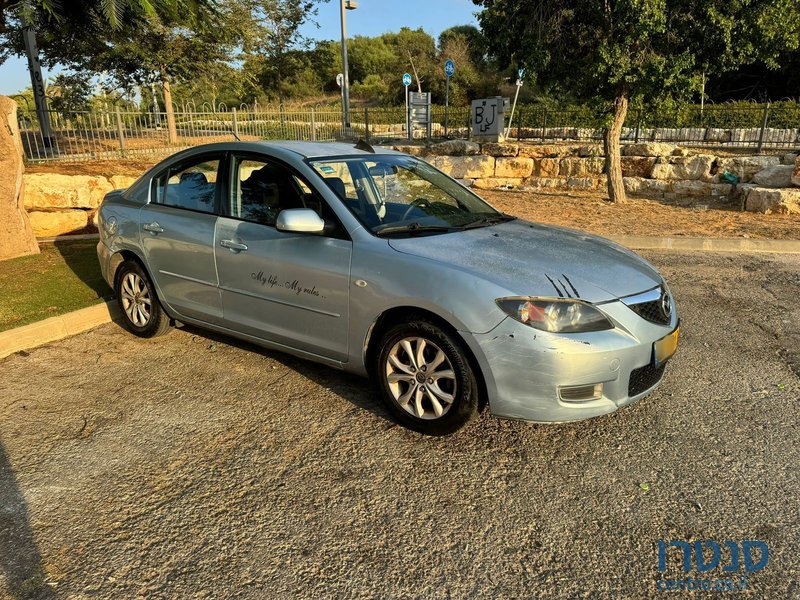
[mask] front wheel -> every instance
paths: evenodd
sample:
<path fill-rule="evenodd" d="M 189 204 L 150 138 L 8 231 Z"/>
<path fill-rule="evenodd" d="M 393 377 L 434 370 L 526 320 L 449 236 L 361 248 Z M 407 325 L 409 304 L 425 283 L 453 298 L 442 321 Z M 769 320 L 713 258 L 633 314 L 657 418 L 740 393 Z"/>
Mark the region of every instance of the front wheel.
<path fill-rule="evenodd" d="M 118 304 L 123 314 L 123 324 L 129 331 L 140 337 L 147 338 L 163 335 L 169 330 L 169 318 L 161 306 L 156 296 L 152 283 L 142 267 L 136 261 L 128 260 L 120 265 L 116 279 L 115 290 Z"/>
<path fill-rule="evenodd" d="M 443 435 L 451 433 L 462 427 L 477 413 L 478 401 L 478 386 L 460 341 L 435 324 L 425 320 L 419 319 L 392 327 L 382 336 L 376 367 L 381 394 L 388 408 L 400 423 L 412 429 L 428 435 Z"/>

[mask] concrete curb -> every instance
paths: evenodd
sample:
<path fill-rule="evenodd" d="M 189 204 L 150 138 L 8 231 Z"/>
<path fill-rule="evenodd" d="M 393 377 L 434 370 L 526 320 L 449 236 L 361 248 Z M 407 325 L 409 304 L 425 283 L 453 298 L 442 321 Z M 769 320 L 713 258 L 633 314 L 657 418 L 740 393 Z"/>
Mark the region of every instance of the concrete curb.
<path fill-rule="evenodd" d="M 84 234 L 66 235 L 51 237 L 37 238 L 37 243 L 48 243 L 65 242 L 83 240 L 99 240 L 99 233 L 94 233 L 92 234 Z"/>
<path fill-rule="evenodd" d="M 792 254 L 800 253 L 800 241 L 792 240 L 783 240 L 736 238 L 651 237 L 647 236 L 604 236 L 620 244 L 633 249 L 642 250 L 668 250 L 691 251 L 730 252 L 751 252 L 784 253 Z"/>
<path fill-rule="evenodd" d="M 47 319 L 0 333 L 0 359 L 16 352 L 32 348 L 68 337 L 91 329 L 99 325 L 108 323 L 120 316 L 115 300 L 103 303 Z"/>

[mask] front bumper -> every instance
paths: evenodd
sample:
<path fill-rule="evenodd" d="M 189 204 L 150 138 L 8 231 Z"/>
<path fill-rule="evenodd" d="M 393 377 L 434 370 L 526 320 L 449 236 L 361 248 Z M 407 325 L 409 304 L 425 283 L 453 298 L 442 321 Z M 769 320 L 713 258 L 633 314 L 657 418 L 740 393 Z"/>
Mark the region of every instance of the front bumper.
<path fill-rule="evenodd" d="M 653 363 L 653 344 L 674 330 L 679 322 L 674 312 L 668 325 L 659 325 L 645 320 L 621 302 L 611 302 L 600 307 L 616 325 L 612 330 L 579 334 L 554 334 L 537 330 L 508 318 L 486 334 L 467 334 L 468 342 L 480 362 L 486 385 L 492 414 L 500 417 L 552 423 L 580 420 L 611 413 L 650 394 L 658 387 L 666 365 L 656 367 Z M 595 400 L 579 401 L 565 401 L 560 397 L 559 389 L 568 386 L 590 386 L 603 383 L 602 396 Z"/>

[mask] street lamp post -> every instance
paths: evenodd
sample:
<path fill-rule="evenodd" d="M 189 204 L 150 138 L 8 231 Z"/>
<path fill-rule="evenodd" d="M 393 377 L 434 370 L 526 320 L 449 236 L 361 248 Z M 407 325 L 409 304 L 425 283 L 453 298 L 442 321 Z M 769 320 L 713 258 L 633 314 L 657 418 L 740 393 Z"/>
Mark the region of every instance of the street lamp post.
<path fill-rule="evenodd" d="M 341 30 L 342 61 L 343 67 L 343 82 L 342 89 L 343 111 L 343 127 L 346 131 L 351 125 L 349 99 L 349 81 L 348 64 L 346 42 L 346 18 L 345 14 L 346 10 L 353 10 L 357 8 L 358 4 L 357 0 L 340 0 Z"/>

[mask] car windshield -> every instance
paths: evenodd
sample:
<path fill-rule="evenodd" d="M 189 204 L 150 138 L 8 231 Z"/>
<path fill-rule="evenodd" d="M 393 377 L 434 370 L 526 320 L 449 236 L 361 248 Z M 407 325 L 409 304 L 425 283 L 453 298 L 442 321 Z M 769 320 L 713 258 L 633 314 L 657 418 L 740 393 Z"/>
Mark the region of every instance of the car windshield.
<path fill-rule="evenodd" d="M 446 233 L 467 228 L 486 226 L 513 219 L 496 210 L 467 189 L 421 160 L 405 156 L 377 156 L 313 160 L 310 164 L 362 224 L 373 233 L 380 236 L 393 236 Z"/>

